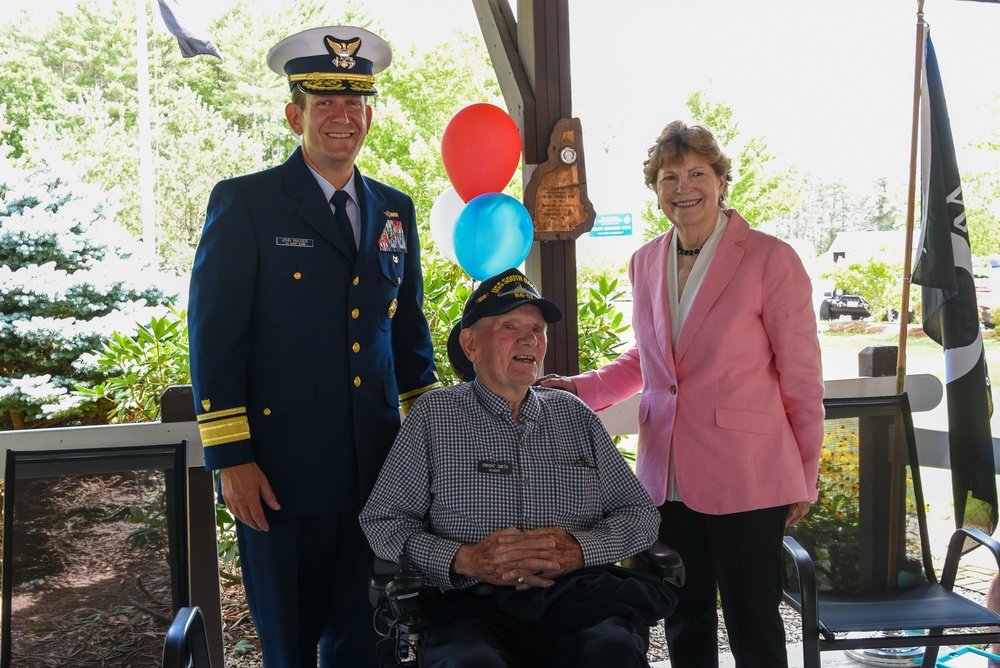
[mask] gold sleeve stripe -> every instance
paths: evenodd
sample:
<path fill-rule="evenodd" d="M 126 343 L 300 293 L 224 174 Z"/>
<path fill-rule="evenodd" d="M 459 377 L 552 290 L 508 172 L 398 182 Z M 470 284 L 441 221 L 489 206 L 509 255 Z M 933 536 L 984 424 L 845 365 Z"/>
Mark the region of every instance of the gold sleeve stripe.
<path fill-rule="evenodd" d="M 401 395 L 399 395 L 399 399 L 400 407 L 403 417 L 405 417 L 414 403 L 423 393 L 441 386 L 441 382 L 437 382 Z"/>
<path fill-rule="evenodd" d="M 412 406 L 416 399 L 409 400 L 411 401 L 400 402 L 400 410 L 404 418 L 407 416 Z"/>
<path fill-rule="evenodd" d="M 245 415 L 244 416 L 225 419 L 221 419 L 205 423 L 199 422 L 199 429 L 203 446 L 208 447 L 250 439 L 249 423 Z"/>
<path fill-rule="evenodd" d="M 436 382 L 429 385 L 399 395 L 398 398 L 401 404 L 406 403 L 410 404 L 417 398 L 424 393 L 435 388 L 441 387 L 441 382 Z"/>
<path fill-rule="evenodd" d="M 201 422 L 234 416 L 246 415 L 246 407 L 244 406 L 204 413 L 197 416 L 198 421 Z"/>

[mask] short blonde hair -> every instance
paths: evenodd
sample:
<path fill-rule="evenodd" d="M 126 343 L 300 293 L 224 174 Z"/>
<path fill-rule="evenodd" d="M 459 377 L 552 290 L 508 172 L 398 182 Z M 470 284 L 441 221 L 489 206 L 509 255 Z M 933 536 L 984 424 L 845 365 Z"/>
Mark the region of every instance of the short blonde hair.
<path fill-rule="evenodd" d="M 726 177 L 722 195 L 723 205 L 728 195 L 728 185 L 732 180 L 731 168 L 732 160 L 724 154 L 711 132 L 706 128 L 700 125 L 687 126 L 684 122 L 678 120 L 670 123 L 662 130 L 654 145 L 648 149 L 648 158 L 644 163 L 643 170 L 646 186 L 654 190 L 659 171 L 664 167 L 681 162 L 687 154 L 694 153 L 707 159 L 716 175 Z"/>

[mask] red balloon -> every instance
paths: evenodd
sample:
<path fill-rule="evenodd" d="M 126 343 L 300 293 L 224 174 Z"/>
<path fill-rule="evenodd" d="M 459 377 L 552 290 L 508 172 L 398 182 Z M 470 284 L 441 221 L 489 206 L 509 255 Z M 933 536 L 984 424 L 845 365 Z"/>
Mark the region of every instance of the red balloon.
<path fill-rule="evenodd" d="M 442 139 L 441 152 L 445 169 L 456 192 L 465 203 L 482 194 L 502 191 L 509 182 L 519 164 L 521 152 L 521 142 L 517 125 L 505 110 L 491 104 L 477 103 L 468 106 L 456 113 L 446 127 Z"/>

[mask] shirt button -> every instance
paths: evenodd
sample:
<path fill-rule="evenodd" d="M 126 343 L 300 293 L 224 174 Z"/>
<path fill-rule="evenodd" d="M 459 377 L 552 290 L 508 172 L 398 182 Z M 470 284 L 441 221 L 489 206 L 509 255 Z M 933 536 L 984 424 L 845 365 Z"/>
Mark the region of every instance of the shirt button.
<path fill-rule="evenodd" d="M 355 276 L 352 282 L 354 286 L 357 286 L 359 283 L 359 277 Z"/>
<path fill-rule="evenodd" d="M 264 408 L 262 412 L 263 412 L 263 415 L 268 416 L 271 414 L 271 409 L 269 408 Z"/>
<path fill-rule="evenodd" d="M 671 385 L 671 386 L 669 389 L 669 390 L 672 395 L 676 395 L 677 391 L 677 389 L 676 385 Z"/>
<path fill-rule="evenodd" d="M 353 381 L 355 387 L 360 387 L 361 383 L 361 380 L 359 376 L 356 376 Z"/>
<path fill-rule="evenodd" d="M 356 308 L 351 311 L 351 315 L 352 319 L 356 319 L 359 317 L 360 313 L 359 309 Z"/>
<path fill-rule="evenodd" d="M 525 487 L 529 486 L 529 480 L 527 477 L 523 479 L 523 483 Z"/>
<path fill-rule="evenodd" d="M 296 272 L 293 274 L 293 278 L 296 280 L 300 280 L 302 276 L 300 272 Z"/>
<path fill-rule="evenodd" d="M 360 346 L 358 342 L 355 342 L 352 346 L 352 348 L 353 352 L 358 353 L 360 350 Z"/>

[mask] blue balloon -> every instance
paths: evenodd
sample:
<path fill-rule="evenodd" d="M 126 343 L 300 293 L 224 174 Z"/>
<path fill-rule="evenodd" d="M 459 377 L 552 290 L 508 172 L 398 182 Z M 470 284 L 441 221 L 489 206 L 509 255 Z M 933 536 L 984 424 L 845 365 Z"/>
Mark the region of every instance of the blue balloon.
<path fill-rule="evenodd" d="M 529 254 L 534 234 L 533 225 L 529 213 L 520 201 L 501 193 L 485 193 L 470 200 L 464 207 L 459 215 L 454 227 L 454 250 L 459 263 L 470 276 L 477 280 L 484 280 L 506 269 L 521 265 Z"/>

